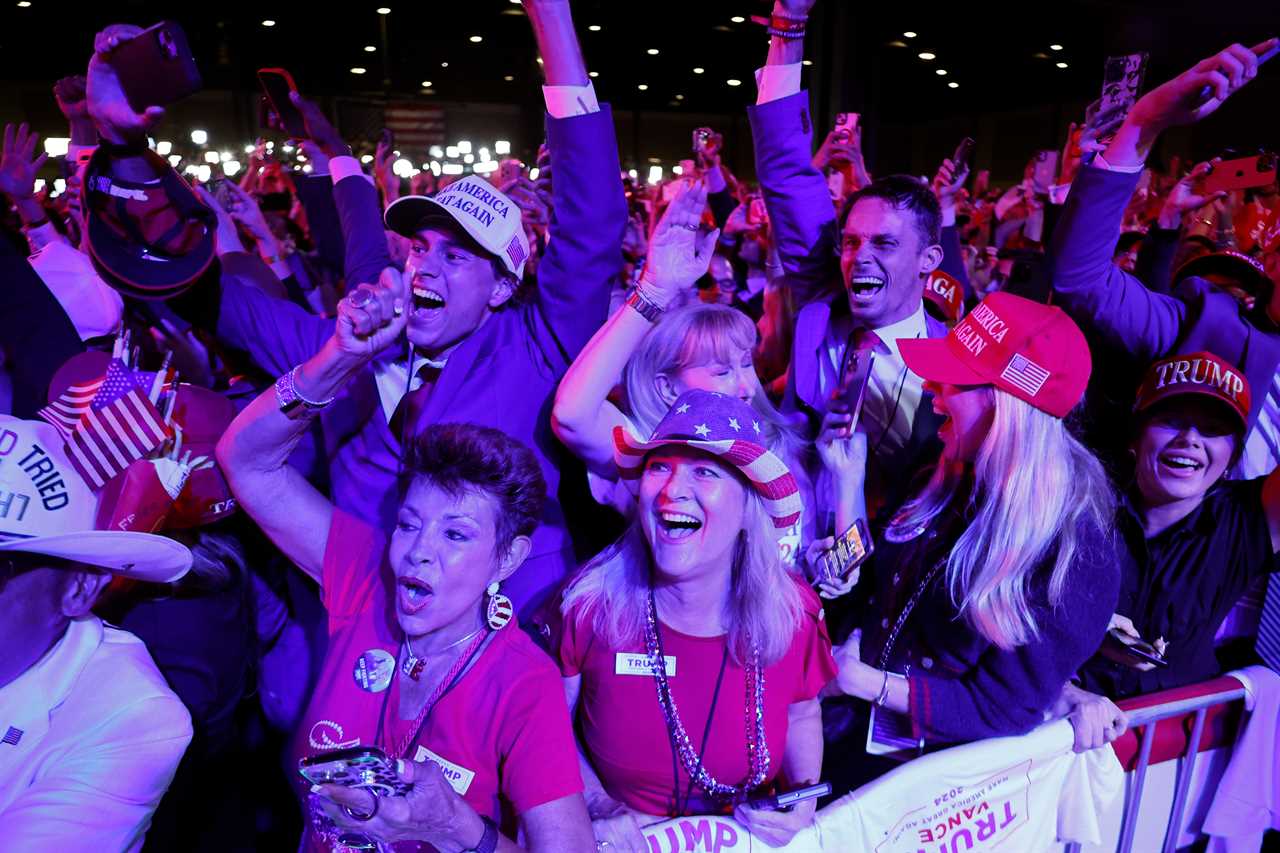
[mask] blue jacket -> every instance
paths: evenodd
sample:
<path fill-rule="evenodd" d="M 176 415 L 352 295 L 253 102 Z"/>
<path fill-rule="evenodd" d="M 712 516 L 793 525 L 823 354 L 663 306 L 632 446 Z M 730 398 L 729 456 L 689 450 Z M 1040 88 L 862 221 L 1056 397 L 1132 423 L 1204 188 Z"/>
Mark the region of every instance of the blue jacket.
<path fill-rule="evenodd" d="M 600 112 L 566 119 L 547 118 L 547 140 L 557 167 L 553 191 L 552 239 L 539 267 L 536 294 L 529 302 L 500 309 L 452 353 L 420 415 L 417 430 L 436 423 L 465 422 L 497 427 L 535 450 L 547 480 L 549 502 L 528 560 L 503 589 L 526 616 L 576 563 L 557 496 L 560 465 L 568 454 L 550 432 L 550 411 L 556 386 L 563 373 L 607 315 L 611 281 L 621 268 L 621 238 L 627 217 L 611 111 L 603 106 Z M 396 481 L 402 449 L 387 423 L 370 366 L 360 373 L 321 416 L 334 502 L 343 509 L 390 530 L 397 506 Z M 246 256 L 226 262 L 217 332 L 225 342 L 245 350 L 265 369 L 278 375 L 314 354 L 332 334 L 334 321 L 321 319 L 289 303 L 263 295 L 246 282 L 257 260 Z M 373 281 L 389 261 L 377 192 L 365 178 L 353 175 L 335 184 L 334 198 L 346 238 L 345 264 L 348 283 Z"/>

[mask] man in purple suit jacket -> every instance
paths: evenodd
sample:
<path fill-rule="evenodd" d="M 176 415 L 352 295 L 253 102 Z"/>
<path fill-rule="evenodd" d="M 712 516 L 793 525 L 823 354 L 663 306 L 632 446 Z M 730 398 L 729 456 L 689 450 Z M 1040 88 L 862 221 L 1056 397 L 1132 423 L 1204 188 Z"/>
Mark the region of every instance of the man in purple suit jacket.
<path fill-rule="evenodd" d="M 1280 288 L 1264 288 L 1251 311 L 1215 283 L 1195 275 L 1181 279 L 1169 295 L 1149 290 L 1140 280 L 1110 262 L 1125 208 L 1133 194 L 1154 141 L 1166 127 L 1202 120 L 1257 73 L 1258 56 L 1275 47 L 1274 39 L 1250 49 L 1235 44 L 1143 96 L 1134 106 L 1107 149 L 1076 175 L 1051 246 L 1050 264 L 1055 300 L 1100 344 L 1117 351 L 1124 357 L 1101 378 L 1114 380 L 1096 399 L 1130 394 L 1142 372 L 1154 360 L 1173 353 L 1209 351 L 1227 360 L 1245 372 L 1253 392 L 1243 469 L 1248 477 L 1269 473 L 1280 458 L 1280 382 L 1276 381 L 1280 358 Z"/>
<path fill-rule="evenodd" d="M 414 299 L 406 343 L 373 360 L 320 416 L 336 505 L 388 530 L 393 523 L 402 438 L 435 423 L 465 422 L 497 427 L 532 448 L 541 462 L 550 498 L 527 561 L 503 587 L 524 620 L 576 563 L 557 494 L 560 466 L 567 455 L 550 431 L 549 416 L 554 388 L 570 362 L 607 316 L 610 282 L 621 270 L 621 242 L 626 216 L 615 136 L 609 108 L 598 106 L 570 23 L 550 20 L 568 12 L 567 4 L 531 15 L 546 73 L 547 139 L 555 169 L 550 245 L 539 266 L 536 293 L 526 302 L 513 299 L 523 261 L 521 250 L 493 252 L 461 226 L 467 205 L 433 206 L 438 214 L 401 226 L 413 236 Z M 285 301 L 267 297 L 246 282 L 265 271 L 257 258 L 226 256 L 217 330 L 223 341 L 248 351 L 263 369 L 281 375 L 312 356 L 334 333 L 334 321 L 318 318 Z M 318 110 L 301 101 L 317 142 L 330 154 L 335 200 L 345 236 L 347 287 L 374 281 L 390 263 L 376 189 Z M 495 213 L 503 207 L 516 219 L 511 234 L 522 233 L 519 210 L 494 190 L 486 201 L 474 186 L 471 198 Z M 402 410 L 403 435 L 394 434 L 390 422 Z"/>
<path fill-rule="evenodd" d="M 954 251 L 944 253 L 941 212 L 936 196 L 916 179 L 902 175 L 884 178 L 852 195 L 838 218 L 824 178 L 811 162 L 812 127 L 807 94 L 799 89 L 804 39 L 774 34 L 766 66 L 757 73 L 758 103 L 750 109 L 757 168 L 783 269 L 800 309 L 797 319 L 783 412 L 803 414 L 810 436 L 816 436 L 833 397 L 839 389 L 842 369 L 851 350 L 870 349 L 876 354 L 861 421 L 870 449 L 871 504 L 894 504 L 917 470 L 937 458 L 937 423 L 919 377 L 909 370 L 898 352 L 898 339 L 945 336 L 947 328 L 923 309 L 923 291 L 930 275 L 948 258 L 948 272 L 964 280 L 963 265 L 953 227 L 947 237 L 955 243 Z M 772 13 L 801 29 L 814 0 L 778 0 Z M 843 287 L 830 286 L 837 275 Z"/>

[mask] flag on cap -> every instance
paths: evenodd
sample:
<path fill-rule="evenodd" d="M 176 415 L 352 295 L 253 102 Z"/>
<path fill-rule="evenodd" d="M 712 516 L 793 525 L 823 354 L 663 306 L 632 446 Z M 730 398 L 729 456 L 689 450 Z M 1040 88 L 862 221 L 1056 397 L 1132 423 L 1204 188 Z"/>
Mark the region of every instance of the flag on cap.
<path fill-rule="evenodd" d="M 71 462 L 90 485 L 97 489 L 128 467 L 130 463 L 148 455 L 169 437 L 169 431 L 160 413 L 143 392 L 132 373 L 119 358 L 111 360 L 100 387 L 67 440 L 65 450 Z"/>

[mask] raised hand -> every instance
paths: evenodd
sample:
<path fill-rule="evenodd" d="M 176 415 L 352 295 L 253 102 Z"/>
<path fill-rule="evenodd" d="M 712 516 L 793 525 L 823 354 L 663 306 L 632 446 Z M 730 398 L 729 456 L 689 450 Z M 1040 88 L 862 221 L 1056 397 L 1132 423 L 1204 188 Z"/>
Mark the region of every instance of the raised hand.
<path fill-rule="evenodd" d="M 347 156 L 351 155 L 351 150 L 333 125 L 329 121 L 317 104 L 296 92 L 290 92 L 290 99 L 297 106 L 303 117 L 308 137 L 317 143 L 328 157 Z"/>
<path fill-rule="evenodd" d="M 1222 161 L 1219 157 L 1198 164 L 1185 176 L 1177 182 L 1167 197 L 1158 217 L 1158 224 L 1160 228 L 1172 229 L 1180 227 L 1184 214 L 1201 208 L 1227 195 L 1225 191 L 1210 193 L 1197 192 L 1196 185 Z"/>
<path fill-rule="evenodd" d="M 408 320 L 408 295 L 407 278 L 398 270 L 387 267 L 376 284 L 362 284 L 352 290 L 338 304 L 334 339 L 339 349 L 344 353 L 366 359 L 371 358 L 400 339 Z"/>
<path fill-rule="evenodd" d="M 89 119 L 87 96 L 87 80 L 85 75 L 73 75 L 59 80 L 55 83 L 53 91 L 60 110 L 70 123 Z"/>
<path fill-rule="evenodd" d="M 16 201 L 33 197 L 36 174 L 47 160 L 47 154 L 42 152 L 35 156 L 40 137 L 28 128 L 25 122 L 16 128 L 11 124 L 4 125 L 3 150 L 0 154 L 0 192 Z"/>
<path fill-rule="evenodd" d="M 132 25 L 114 24 L 96 35 L 94 45 L 95 52 L 89 63 L 86 81 L 86 108 L 100 135 L 109 142 L 123 144 L 145 142 L 146 137 L 165 116 L 164 108 L 157 106 L 146 106 L 142 112 L 135 111 L 129 103 L 110 60 L 111 54 L 123 44 L 138 36 L 144 30 Z"/>
<path fill-rule="evenodd" d="M 812 162 L 815 168 L 821 170 L 829 166 L 837 166 L 847 164 L 852 166 L 861 160 L 860 141 L 858 137 L 850 138 L 847 132 L 840 130 L 831 130 L 815 154 Z"/>
<path fill-rule="evenodd" d="M 233 220 L 243 225 L 257 241 L 277 242 L 275 236 L 268 225 L 256 199 L 245 190 L 232 181 L 228 180 L 226 186 L 235 198 L 228 212 Z"/>
<path fill-rule="evenodd" d="M 545 225 L 549 224 L 550 213 L 549 206 L 538 191 L 537 186 L 525 176 L 522 175 L 503 184 L 499 189 L 513 201 L 522 212 L 522 220 L 525 225 Z"/>
<path fill-rule="evenodd" d="M 953 161 L 949 158 L 945 158 L 942 163 L 932 182 L 932 189 L 943 208 L 956 206 L 958 194 L 962 191 L 970 171 L 967 163 L 957 175 Z"/>
<path fill-rule="evenodd" d="M 1280 40 L 1272 38 L 1249 49 L 1237 43 L 1198 63 L 1190 69 L 1142 96 L 1131 109 L 1125 123 L 1158 131 L 1169 127 L 1196 122 L 1216 111 L 1228 98 L 1256 76 L 1260 57 L 1280 44 Z"/>
<path fill-rule="evenodd" d="M 718 229 L 703 234 L 699 234 L 699 227 L 706 205 L 707 189 L 702 181 L 684 184 L 675 196 L 659 221 L 650 240 L 648 256 L 641 282 L 646 295 L 663 307 L 669 306 L 679 293 L 691 287 L 707 271 L 719 234 Z"/>
<path fill-rule="evenodd" d="M 400 177 L 394 173 L 394 163 L 397 156 L 392 143 L 387 137 L 386 130 L 376 145 L 374 161 L 374 173 L 379 186 L 382 190 L 385 197 L 385 203 L 389 204 L 397 199 L 400 194 Z"/>

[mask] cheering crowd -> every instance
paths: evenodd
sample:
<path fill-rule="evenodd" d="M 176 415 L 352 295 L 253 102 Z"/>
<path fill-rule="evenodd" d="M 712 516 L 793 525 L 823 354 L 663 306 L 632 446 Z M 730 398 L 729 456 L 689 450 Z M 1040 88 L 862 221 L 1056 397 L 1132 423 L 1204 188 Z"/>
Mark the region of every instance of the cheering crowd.
<path fill-rule="evenodd" d="M 310 172 L 289 171 L 260 149 L 240 180 L 188 181 L 146 143 L 164 109 L 130 102 L 109 58 L 141 30 L 120 24 L 99 33 L 85 77 L 60 80 L 54 94 L 70 125 L 72 177 L 56 199 L 36 187 L 46 156 L 26 124 L 5 126 L 0 191 L 7 197 L 0 304 L 0 847 L 6 850 L 348 849 L 648 853 L 641 827 L 672 816 L 730 814 L 760 842 L 781 847 L 813 821 L 818 799 L 779 809 L 761 799 L 827 781 L 838 798 L 924 752 L 1071 719 L 1077 751 L 1104 748 L 1127 729 L 1118 700 L 1201 681 L 1275 651 L 1231 614 L 1264 596 L 1280 534 L 1280 186 L 1206 192 L 1217 159 L 1186 169 L 1150 156 L 1163 130 L 1204 120 L 1248 85 L 1278 44 L 1232 45 L 1144 93 L 1123 113 L 1076 126 L 1061 151 L 1032 152 L 1022 183 L 1000 190 L 961 157 L 943 159 L 934 179 L 874 174 L 855 127 L 836 127 L 817 146 L 800 73 L 810 0 L 776 0 L 750 121 L 758 187 L 731 174 L 710 128 L 677 178 L 648 188 L 621 171 L 611 110 L 595 98 L 566 0 L 525 0 L 545 77 L 546 141 L 535 172 L 512 160 L 491 175 L 398 178 L 381 150 L 370 174 L 316 102 L 294 92 Z"/>

